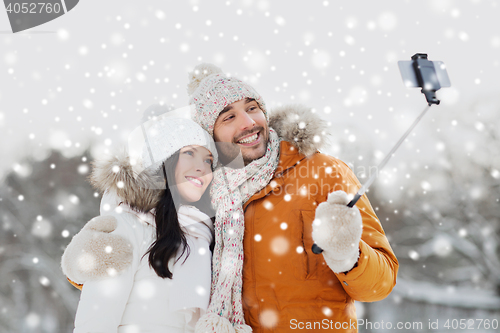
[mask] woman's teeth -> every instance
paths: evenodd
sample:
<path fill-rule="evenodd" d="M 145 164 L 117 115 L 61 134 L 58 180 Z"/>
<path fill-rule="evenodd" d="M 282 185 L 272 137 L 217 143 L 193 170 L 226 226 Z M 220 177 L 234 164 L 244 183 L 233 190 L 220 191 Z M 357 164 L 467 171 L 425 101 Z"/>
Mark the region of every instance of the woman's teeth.
<path fill-rule="evenodd" d="M 201 181 L 198 179 L 190 177 L 186 177 L 187 180 L 195 183 L 199 185 L 202 185 Z"/>
<path fill-rule="evenodd" d="M 258 136 L 258 133 L 255 134 L 251 136 L 246 138 L 239 141 L 237 142 L 240 143 L 250 143 L 256 140 L 257 140 Z"/>

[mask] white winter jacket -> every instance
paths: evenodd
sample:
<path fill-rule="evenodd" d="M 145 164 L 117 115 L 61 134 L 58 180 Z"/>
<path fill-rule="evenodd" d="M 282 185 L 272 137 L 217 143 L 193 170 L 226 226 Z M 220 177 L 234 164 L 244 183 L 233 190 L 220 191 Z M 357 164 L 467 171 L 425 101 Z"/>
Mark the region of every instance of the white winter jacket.
<path fill-rule="evenodd" d="M 212 231 L 206 223 L 208 216 L 191 206 L 181 206 L 178 212 L 180 224 L 188 230 L 186 236 L 190 249 L 190 255 L 184 263 L 184 256 L 174 265 L 173 258 L 169 265 L 174 279 L 160 278 L 149 265 L 148 255 L 144 256 L 155 239 L 154 217 L 152 213 L 138 213 L 125 204 L 120 203 L 120 198 L 106 192 L 101 203 L 101 216 L 117 219 L 116 228 L 111 233 L 125 238 L 129 243 L 132 255 L 129 263 L 124 268 L 114 269 L 112 264 L 106 267 L 107 276 L 101 276 L 83 281 L 83 288 L 76 316 L 74 333 L 104 332 L 137 333 L 155 332 L 168 333 L 193 332 L 196 322 L 205 312 L 209 302 L 211 278 L 211 256 L 210 245 L 212 238 Z M 95 266 L 95 261 L 86 261 L 84 255 L 67 261 L 86 265 Z M 103 244 L 105 252 L 122 251 L 110 245 Z"/>

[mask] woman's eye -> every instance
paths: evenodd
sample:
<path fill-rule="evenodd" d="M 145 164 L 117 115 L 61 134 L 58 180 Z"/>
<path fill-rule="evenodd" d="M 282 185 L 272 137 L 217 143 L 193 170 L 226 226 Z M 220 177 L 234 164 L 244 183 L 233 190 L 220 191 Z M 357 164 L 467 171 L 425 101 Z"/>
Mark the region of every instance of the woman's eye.
<path fill-rule="evenodd" d="M 212 159 L 208 159 L 206 160 L 205 161 L 205 162 L 211 165 L 213 164 L 213 163 Z"/>
<path fill-rule="evenodd" d="M 192 156 L 195 154 L 191 151 L 185 151 L 184 154 L 188 154 L 188 155 Z"/>

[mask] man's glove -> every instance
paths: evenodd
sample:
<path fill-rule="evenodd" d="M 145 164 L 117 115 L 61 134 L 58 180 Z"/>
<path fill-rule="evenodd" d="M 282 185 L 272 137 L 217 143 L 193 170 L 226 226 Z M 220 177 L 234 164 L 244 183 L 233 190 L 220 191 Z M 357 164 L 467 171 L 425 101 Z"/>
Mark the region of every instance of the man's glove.
<path fill-rule="evenodd" d="M 131 264 L 133 251 L 132 246 L 124 237 L 110 233 L 117 228 L 117 221 L 115 217 L 111 216 L 99 216 L 89 221 L 82 229 L 79 233 L 75 235 L 65 250 L 61 260 L 61 266 L 64 273 L 73 285 L 78 288 L 88 280 L 99 278 L 112 276 L 122 271 Z"/>
<path fill-rule="evenodd" d="M 362 229 L 362 221 L 360 213 L 357 207 L 346 207 L 349 201 L 347 195 L 344 191 L 336 191 L 329 194 L 327 201 L 318 205 L 313 226 L 312 237 L 316 244 L 324 250 L 323 255 L 326 262 L 333 272 L 338 273 L 346 272 L 352 269 L 357 262 L 359 257 L 359 243 L 361 239 Z"/>

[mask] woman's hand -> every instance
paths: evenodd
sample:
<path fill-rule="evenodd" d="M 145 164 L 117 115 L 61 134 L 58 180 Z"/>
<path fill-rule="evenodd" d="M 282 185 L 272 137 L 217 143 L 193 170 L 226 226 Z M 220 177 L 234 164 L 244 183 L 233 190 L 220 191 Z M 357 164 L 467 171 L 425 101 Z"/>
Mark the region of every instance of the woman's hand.
<path fill-rule="evenodd" d="M 124 237 L 110 233 L 117 228 L 117 221 L 115 217 L 111 216 L 98 216 L 88 222 L 79 233 L 75 235 L 65 250 L 61 261 L 61 265 L 63 272 L 72 283 L 79 284 L 84 284 L 88 280 L 116 275 L 122 271 L 131 264 L 133 251 L 132 246 Z"/>

